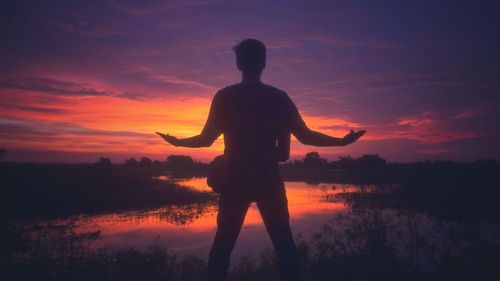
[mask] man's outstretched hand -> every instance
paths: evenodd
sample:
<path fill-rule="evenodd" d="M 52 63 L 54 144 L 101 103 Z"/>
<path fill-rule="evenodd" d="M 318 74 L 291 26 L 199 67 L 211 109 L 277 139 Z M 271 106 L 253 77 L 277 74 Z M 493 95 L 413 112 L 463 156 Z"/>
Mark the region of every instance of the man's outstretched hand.
<path fill-rule="evenodd" d="M 356 132 L 351 129 L 349 133 L 343 137 L 343 143 L 344 145 L 348 145 L 355 142 L 362 136 L 366 133 L 366 130 L 361 130 Z"/>
<path fill-rule="evenodd" d="M 167 142 L 175 146 L 178 146 L 178 139 L 175 137 L 168 134 L 165 134 L 158 132 L 155 133 L 157 134 L 161 137 Z"/>

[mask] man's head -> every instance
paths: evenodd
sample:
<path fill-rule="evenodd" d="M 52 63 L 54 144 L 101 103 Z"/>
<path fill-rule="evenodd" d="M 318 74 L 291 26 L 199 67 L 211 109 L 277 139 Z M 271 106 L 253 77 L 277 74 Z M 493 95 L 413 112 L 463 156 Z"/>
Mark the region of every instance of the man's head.
<path fill-rule="evenodd" d="M 255 39 L 243 39 L 240 43 L 233 47 L 233 49 L 236 55 L 236 60 L 238 69 L 245 73 L 256 74 L 260 74 L 266 65 L 266 48 L 264 44 L 260 41 Z"/>

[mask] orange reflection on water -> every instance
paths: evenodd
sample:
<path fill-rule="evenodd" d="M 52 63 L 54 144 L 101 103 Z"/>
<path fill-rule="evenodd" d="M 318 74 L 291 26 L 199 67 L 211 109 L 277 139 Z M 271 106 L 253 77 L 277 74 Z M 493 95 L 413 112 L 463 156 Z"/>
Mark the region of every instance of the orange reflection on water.
<path fill-rule="evenodd" d="M 327 184 L 309 185 L 303 182 L 286 182 L 286 190 L 289 206 L 290 215 L 292 219 L 297 218 L 304 214 L 310 213 L 327 212 L 337 210 L 341 210 L 345 208 L 344 202 L 332 202 L 331 200 L 327 201 L 326 198 L 332 198 L 339 193 L 355 191 L 355 187 L 351 185 L 340 184 L 340 185 Z M 177 179 L 172 180 L 179 185 L 193 188 L 200 191 L 208 191 L 212 190 L 206 185 L 206 178 L 193 178 L 189 179 Z M 259 213 L 254 215 L 255 207 L 253 204 L 251 209 L 250 209 L 245 220 L 245 224 L 262 223 Z"/>
<path fill-rule="evenodd" d="M 342 201 L 334 202 L 325 199 L 334 198 L 336 194 L 347 192 L 353 192 L 356 187 L 344 184 L 340 185 L 327 184 L 309 185 L 302 182 L 286 182 L 286 191 L 291 220 L 296 219 L 301 217 L 305 214 L 312 213 L 325 213 L 342 210 L 346 207 Z M 178 185 L 194 189 L 200 191 L 211 191 L 210 187 L 206 184 L 206 177 L 183 179 L 172 179 L 167 176 L 161 176 L 156 178 L 159 179 L 174 182 Z M 245 219 L 245 225 L 254 224 L 263 224 L 255 204 L 252 204 Z"/>
<path fill-rule="evenodd" d="M 216 227 L 216 202 L 201 204 L 194 204 L 186 206 L 173 206 L 147 211 L 138 211 L 82 218 L 79 223 L 79 231 L 101 231 L 100 244 L 109 244 L 130 245 L 140 247 L 147 247 L 156 241 L 166 245 L 171 249 L 182 252 L 195 252 L 202 249 L 206 250 L 210 247 Z M 327 184 L 309 185 L 303 182 L 286 182 L 286 187 L 292 228 L 295 233 L 311 234 L 316 231 L 336 213 L 345 209 L 346 205 L 340 200 L 332 200 L 337 193 L 354 191 L 356 187 L 349 185 Z M 260 214 L 255 204 L 252 204 L 248 211 L 242 232 L 242 243 L 251 249 L 250 245 L 257 241 L 268 241 Z M 167 175 L 157 178 L 163 180 L 174 181 L 179 185 L 203 191 L 211 190 L 206 184 L 206 178 L 176 179 L 170 179 Z"/>

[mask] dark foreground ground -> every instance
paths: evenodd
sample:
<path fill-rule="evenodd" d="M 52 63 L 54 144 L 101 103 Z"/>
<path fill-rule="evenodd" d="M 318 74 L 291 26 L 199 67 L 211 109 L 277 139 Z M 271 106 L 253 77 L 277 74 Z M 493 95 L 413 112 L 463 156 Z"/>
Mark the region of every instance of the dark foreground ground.
<path fill-rule="evenodd" d="M 336 216 L 310 240 L 297 239 L 303 263 L 306 280 L 316 281 L 331 280 L 500 280 L 500 242 L 499 165 L 495 163 L 460 164 L 439 162 L 352 169 L 329 169 L 286 167 L 282 171 L 287 180 L 386 184 L 398 184 L 391 192 L 378 192 L 347 194 L 343 195 L 352 208 L 348 213 Z M 55 217 L 81 213 L 98 213 L 127 209 L 145 208 L 168 204 L 184 204 L 214 200 L 213 194 L 178 188 L 174 185 L 151 179 L 162 171 L 147 169 L 133 171 L 110 167 L 64 165 L 58 166 L 16 165 L 0 167 L 0 174 L 2 181 L 2 220 L 0 236 L 0 279 L 6 280 L 203 280 L 206 270 L 206 261 L 196 256 L 180 256 L 154 244 L 147 252 L 129 248 L 91 248 L 92 241 L 98 239 L 99 233 L 76 233 L 72 224 L 62 225 L 20 224 L 16 222 L 42 217 Z M 230 272 L 229 280 L 279 280 L 277 259 L 270 249 L 259 254 L 241 257 Z M 342 220 L 349 226 L 340 232 L 334 225 Z M 203 174 L 203 171 L 191 171 L 192 174 Z"/>

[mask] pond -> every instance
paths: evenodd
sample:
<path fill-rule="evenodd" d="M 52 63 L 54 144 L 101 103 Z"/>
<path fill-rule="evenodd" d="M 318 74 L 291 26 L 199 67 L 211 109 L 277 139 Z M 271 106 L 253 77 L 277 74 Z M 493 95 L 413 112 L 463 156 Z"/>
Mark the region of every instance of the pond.
<path fill-rule="evenodd" d="M 93 244 L 93 248 L 108 245 L 119 247 L 128 246 L 144 249 L 155 243 L 166 247 L 180 254 L 195 254 L 206 257 L 210 248 L 216 229 L 217 204 L 213 203 L 172 206 L 149 210 L 140 210 L 93 216 L 81 216 L 73 218 L 77 233 L 100 231 L 99 237 Z M 310 184 L 303 182 L 285 182 L 289 204 L 290 220 L 292 229 L 295 235 L 300 234 L 304 239 L 308 239 L 336 214 L 345 211 L 347 207 L 344 201 L 335 196 L 340 193 L 359 191 L 361 187 L 347 184 L 334 184 L 330 183 Z M 234 252 L 234 256 L 250 252 L 257 253 L 267 247 L 272 246 L 255 203 L 252 203 L 247 215 Z M 206 185 L 206 178 L 176 179 L 171 179 L 166 176 L 161 176 L 156 179 L 174 182 L 181 186 L 207 192 L 211 189 Z M 371 190 L 372 186 L 363 186 L 364 191 Z"/>
<path fill-rule="evenodd" d="M 289 204 L 290 222 L 293 231 L 315 254 L 352 259 L 351 263 L 361 263 L 357 258 L 368 257 L 387 262 L 386 268 L 394 268 L 394 263 L 413 270 L 434 271 L 449 260 L 463 260 L 473 251 L 478 251 L 492 256 L 500 246 L 500 225 L 492 222 L 465 223 L 458 221 L 439 219 L 429 214 L 411 209 L 404 205 L 392 205 L 383 195 L 389 195 L 398 187 L 393 185 L 362 185 L 327 183 L 312 184 L 305 182 L 286 181 L 285 185 Z M 31 256 L 44 255 L 61 258 L 73 257 L 108 249 L 127 249 L 131 247 L 145 252 L 153 245 L 164 247 L 181 256 L 194 255 L 206 260 L 216 231 L 217 204 L 215 199 L 206 203 L 183 205 L 171 205 L 153 209 L 118 212 L 99 215 L 83 215 L 62 219 L 40 220 L 22 225 L 34 243 Z M 253 203 L 249 209 L 232 257 L 233 262 L 246 254 L 257 256 L 272 246 L 257 208 Z M 206 178 L 173 179 L 165 175 L 155 179 L 177 183 L 182 188 L 190 188 L 201 191 L 210 191 L 206 184 Z"/>
<path fill-rule="evenodd" d="M 285 181 L 289 207 L 291 228 L 298 239 L 301 252 L 307 264 L 323 267 L 327 271 L 367 275 L 383 276 L 377 280 L 388 280 L 387 275 L 404 274 L 408 277 L 416 273 L 454 274 L 457 268 L 471 268 L 462 264 L 466 262 L 482 269 L 497 269 L 490 264 L 497 260 L 500 249 L 500 224 L 496 221 L 470 221 L 444 218 L 398 199 L 398 194 L 404 187 L 397 185 L 363 185 L 328 183 L 313 184 L 303 181 Z M 24 264 L 38 275 L 37 267 L 44 267 L 47 261 L 55 264 L 54 272 L 66 272 L 74 267 L 89 266 L 86 272 L 96 272 L 96 267 L 91 266 L 95 261 L 100 269 L 114 264 L 116 270 L 135 266 L 138 260 L 147 260 L 156 264 L 158 253 L 166 248 L 188 261 L 195 255 L 202 261 L 186 264 L 190 269 L 193 264 L 204 265 L 216 230 L 217 205 L 215 196 L 205 196 L 204 203 L 184 205 L 165 205 L 159 208 L 140 209 L 95 215 L 82 215 L 56 219 L 39 219 L 13 222 L 5 234 L 10 240 L 4 240 L 4 248 L 10 250 L 2 256 L 15 263 Z M 256 257 L 255 262 L 269 261 L 263 250 L 272 246 L 257 208 L 254 203 L 249 209 L 232 257 L 234 269 L 248 261 L 246 253 Z M 210 191 L 206 184 L 206 178 L 171 178 L 167 176 L 160 176 L 153 179 L 177 184 L 180 188 Z M 319 280 L 320 271 L 309 271 L 313 280 Z M 429 183 L 438 191 L 440 183 Z M 429 187 L 419 186 L 422 192 L 429 191 Z M 368 280 L 354 277 L 346 280 Z M 403 277 L 395 280 L 406 280 L 410 278 Z M 471 185 L 471 192 L 477 187 Z"/>

